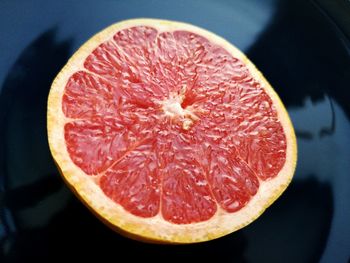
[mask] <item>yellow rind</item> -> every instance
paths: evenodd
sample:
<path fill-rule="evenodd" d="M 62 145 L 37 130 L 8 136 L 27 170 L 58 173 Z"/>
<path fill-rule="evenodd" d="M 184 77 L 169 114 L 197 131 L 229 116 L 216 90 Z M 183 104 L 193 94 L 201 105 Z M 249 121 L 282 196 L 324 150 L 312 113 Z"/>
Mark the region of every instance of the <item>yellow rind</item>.
<path fill-rule="evenodd" d="M 94 36 L 78 49 L 53 81 L 48 99 L 47 122 L 49 144 L 52 155 L 66 183 L 84 204 L 107 225 L 116 231 L 131 238 L 148 242 L 163 243 L 193 243 L 206 241 L 218 238 L 240 229 L 257 219 L 284 191 L 291 181 L 295 170 L 297 158 L 297 148 L 296 139 L 292 123 L 284 106 L 277 94 L 263 76 L 243 53 L 224 39 L 208 31 L 195 26 L 180 22 L 155 19 L 132 19 L 120 22 L 110 26 Z M 286 135 L 287 143 L 286 162 L 284 166 L 276 177 L 261 184 L 258 192 L 245 207 L 235 213 L 227 213 L 218 207 L 217 213 L 208 221 L 186 225 L 177 225 L 166 221 L 159 215 L 153 218 L 143 218 L 135 216 L 127 212 L 119 205 L 110 200 L 93 181 L 78 167 L 72 162 L 67 151 L 64 138 L 64 124 L 70 120 L 65 117 L 62 111 L 62 97 L 67 80 L 73 73 L 83 68 L 83 63 L 86 57 L 101 43 L 108 40 L 119 30 L 138 25 L 146 25 L 154 27 L 159 31 L 170 31 L 179 29 L 192 31 L 207 38 L 211 41 L 223 47 L 232 54 L 246 63 L 252 75 L 260 81 L 265 90 L 271 98 L 277 110 L 279 119 Z"/>

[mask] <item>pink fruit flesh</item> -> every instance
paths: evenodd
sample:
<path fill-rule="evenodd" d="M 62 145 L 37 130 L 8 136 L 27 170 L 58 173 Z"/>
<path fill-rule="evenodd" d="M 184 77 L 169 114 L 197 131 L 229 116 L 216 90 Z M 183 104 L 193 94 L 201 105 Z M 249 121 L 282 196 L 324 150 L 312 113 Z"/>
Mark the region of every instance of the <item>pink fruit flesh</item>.
<path fill-rule="evenodd" d="M 107 196 L 133 214 L 142 217 L 152 217 L 160 213 L 164 219 L 173 223 L 182 224 L 205 221 L 212 217 L 219 206 L 228 212 L 234 212 L 243 208 L 258 191 L 260 182 L 274 178 L 284 165 L 286 156 L 286 138 L 272 102 L 259 81 L 254 79 L 243 62 L 229 54 L 225 49 L 194 33 L 185 31 L 163 32 L 158 34 L 157 30 L 151 27 L 137 26 L 117 32 L 114 37 L 98 46 L 85 60 L 84 69 L 72 75 L 65 88 L 62 107 L 65 116 L 69 118 L 64 131 L 67 148 L 73 162 L 89 176 L 99 176 L 98 184 Z"/>

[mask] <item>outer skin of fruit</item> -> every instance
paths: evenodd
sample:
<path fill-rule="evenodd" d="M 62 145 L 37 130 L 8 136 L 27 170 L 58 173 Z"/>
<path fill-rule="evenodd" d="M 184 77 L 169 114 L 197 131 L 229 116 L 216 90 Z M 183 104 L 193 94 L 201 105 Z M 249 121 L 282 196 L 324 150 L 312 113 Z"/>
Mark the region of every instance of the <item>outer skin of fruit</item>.
<path fill-rule="evenodd" d="M 285 108 L 278 96 L 263 76 L 248 59 L 245 55 L 232 45 L 220 37 L 203 29 L 187 24 L 178 22 L 152 19 L 131 19 L 114 24 L 94 36 L 89 40 L 75 53 L 57 76 L 53 82 L 48 100 L 47 123 L 50 150 L 62 176 L 66 183 L 75 194 L 101 221 L 114 230 L 128 237 L 142 241 L 156 243 L 165 243 L 178 244 L 202 242 L 218 238 L 238 230 L 254 221 L 280 196 L 290 183 L 295 170 L 297 158 L 297 150 L 296 139 L 292 124 Z M 159 217 L 144 219 L 131 215 L 120 207 L 103 197 L 101 190 L 90 180 L 86 180 L 81 170 L 72 163 L 65 146 L 63 133 L 64 121 L 61 102 L 64 87 L 71 74 L 79 69 L 86 57 L 101 43 L 108 39 L 119 30 L 138 25 L 146 25 L 169 31 L 179 29 L 195 32 L 222 46 L 237 58 L 244 62 L 249 69 L 251 74 L 263 84 L 266 92 L 271 98 L 278 112 L 278 116 L 285 132 L 287 140 L 286 162 L 277 177 L 261 185 L 258 192 L 243 210 L 231 214 L 219 209 L 216 215 L 208 221 L 186 225 L 177 225 L 162 221 Z"/>

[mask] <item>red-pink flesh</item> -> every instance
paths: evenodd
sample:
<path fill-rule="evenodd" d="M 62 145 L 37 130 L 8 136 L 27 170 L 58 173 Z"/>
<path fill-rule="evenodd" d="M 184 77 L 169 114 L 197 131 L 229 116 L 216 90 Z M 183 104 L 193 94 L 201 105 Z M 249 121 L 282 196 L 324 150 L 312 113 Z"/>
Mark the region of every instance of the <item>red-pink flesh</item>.
<path fill-rule="evenodd" d="M 246 205 L 259 189 L 260 182 L 276 177 L 286 160 L 286 138 L 275 108 L 259 80 L 253 78 L 245 64 L 220 46 L 197 34 L 183 30 L 159 33 L 155 28 L 138 26 L 119 31 L 109 40 L 99 45 L 87 58 L 82 69 L 71 76 L 65 88 L 62 107 L 64 113 L 69 119 L 64 128 L 67 149 L 73 162 L 89 176 L 100 175 L 98 183 L 105 194 L 132 214 L 146 218 L 161 214 L 165 220 L 179 225 L 209 220 L 220 207 L 229 213 L 236 212 Z M 164 102 L 177 97 L 183 109 L 191 112 L 193 116 L 169 116 L 164 111 Z M 187 117 L 191 120 L 189 127 L 184 126 Z"/>

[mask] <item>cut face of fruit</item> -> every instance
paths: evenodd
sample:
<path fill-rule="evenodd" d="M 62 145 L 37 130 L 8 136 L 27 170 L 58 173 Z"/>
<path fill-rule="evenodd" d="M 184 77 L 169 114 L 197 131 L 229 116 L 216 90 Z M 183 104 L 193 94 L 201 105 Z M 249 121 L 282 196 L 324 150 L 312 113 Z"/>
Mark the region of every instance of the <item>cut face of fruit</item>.
<path fill-rule="evenodd" d="M 53 82 L 48 101 L 48 133 L 51 152 L 67 184 L 88 207 L 110 227 L 134 238 L 156 242 L 187 243 L 206 241 L 225 235 L 241 228 L 254 220 L 285 190 L 293 175 L 296 162 L 296 143 L 293 128 L 283 104 L 263 76 L 241 52 L 223 39 L 207 31 L 184 23 L 150 19 L 134 19 L 112 25 L 92 38 L 77 51 Z"/>

